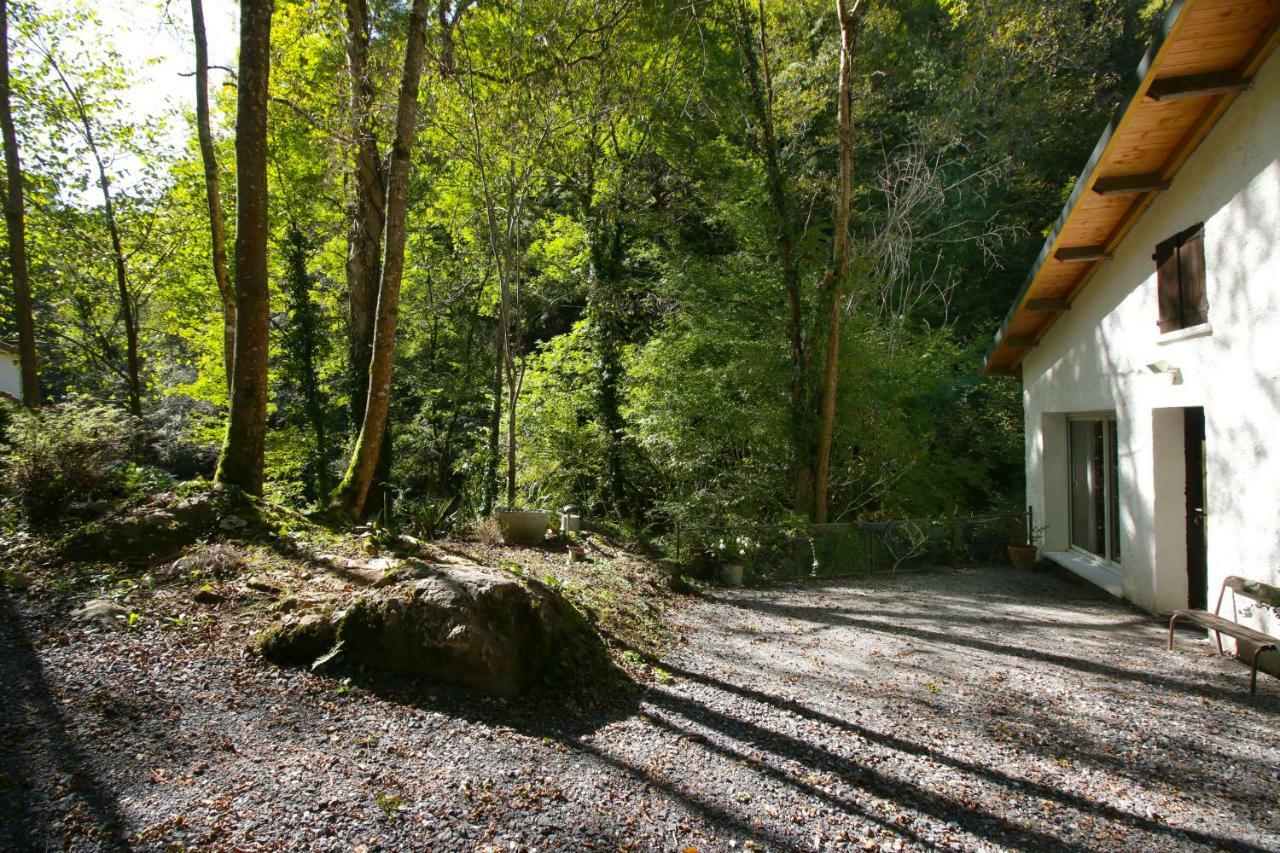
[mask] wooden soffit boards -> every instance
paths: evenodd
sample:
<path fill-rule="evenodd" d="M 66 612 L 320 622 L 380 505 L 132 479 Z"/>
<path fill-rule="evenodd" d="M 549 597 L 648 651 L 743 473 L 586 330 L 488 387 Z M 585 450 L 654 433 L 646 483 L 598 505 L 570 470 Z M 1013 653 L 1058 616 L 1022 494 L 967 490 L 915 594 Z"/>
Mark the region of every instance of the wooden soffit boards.
<path fill-rule="evenodd" d="M 1157 194 L 1170 186 L 1180 168 L 1280 42 L 1280 0 L 1183 0 L 1174 3 L 1165 20 L 1162 33 L 1139 64 L 1131 93 L 1100 138 L 1065 207 L 1052 229 L 1021 291 L 1002 324 L 986 357 L 985 371 L 994 375 L 1016 375 L 1022 361 L 1115 249 Z"/>

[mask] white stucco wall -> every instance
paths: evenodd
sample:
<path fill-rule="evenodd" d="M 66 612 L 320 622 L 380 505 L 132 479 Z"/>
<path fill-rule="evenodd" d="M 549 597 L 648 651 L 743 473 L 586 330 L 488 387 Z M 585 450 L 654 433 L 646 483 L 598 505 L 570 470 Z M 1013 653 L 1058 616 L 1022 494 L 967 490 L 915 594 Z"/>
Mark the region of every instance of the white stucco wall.
<path fill-rule="evenodd" d="M 17 356 L 6 352 L 0 352 L 0 390 L 9 394 L 16 398 L 21 400 L 21 377 Z"/>
<path fill-rule="evenodd" d="M 1146 609 L 1164 614 L 1187 603 L 1182 407 L 1204 406 L 1206 418 L 1209 603 L 1212 607 L 1223 576 L 1234 573 L 1280 585 L 1280 59 L 1272 57 L 1176 176 L 1171 187 L 1154 201 L 1103 268 L 1023 363 L 1028 502 L 1046 524 L 1045 550 L 1067 550 L 1066 414 L 1115 411 L 1118 423 L 1122 566 L 1077 564 L 1078 571 Z M 1151 256 L 1156 243 L 1203 220 L 1210 334 L 1170 342 L 1158 333 L 1155 270 Z M 1181 369 L 1181 383 L 1145 367 L 1162 360 Z M 1278 626 L 1269 613 L 1256 612 L 1250 622 L 1274 633 Z"/>

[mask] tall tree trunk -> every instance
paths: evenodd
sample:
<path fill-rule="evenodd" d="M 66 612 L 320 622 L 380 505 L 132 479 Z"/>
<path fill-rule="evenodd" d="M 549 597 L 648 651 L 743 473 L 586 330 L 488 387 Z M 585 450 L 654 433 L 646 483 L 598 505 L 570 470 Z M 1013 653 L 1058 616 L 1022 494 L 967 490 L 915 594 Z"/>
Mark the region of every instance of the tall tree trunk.
<path fill-rule="evenodd" d="M 262 494 L 268 390 L 269 295 L 267 272 L 268 198 L 267 181 L 267 125 L 271 19 L 274 0 L 241 0 L 240 43 L 236 137 L 237 179 L 237 223 L 235 243 L 235 285 L 237 308 L 232 392 L 227 432 L 216 476 L 217 482 L 235 485 L 252 494 Z"/>
<path fill-rule="evenodd" d="M 821 524 L 828 520 L 828 485 L 838 383 L 840 342 L 843 312 L 843 285 L 850 273 L 849 221 L 852 194 L 853 142 L 852 96 L 852 61 L 863 0 L 854 0 L 851 8 L 846 8 L 846 0 L 836 0 L 841 42 L 837 116 L 838 120 L 838 180 L 834 216 L 834 232 L 831 256 L 824 274 L 819 294 L 820 305 L 827 316 L 826 350 L 819 416 L 819 429 L 814 508 L 814 522 Z"/>
<path fill-rule="evenodd" d="M 362 426 L 347 472 L 332 497 L 332 508 L 342 515 L 356 518 L 362 513 L 382 447 L 389 414 L 391 382 L 406 237 L 407 193 L 418 94 L 425 50 L 425 29 L 427 0 L 414 0 L 409 22 L 404 68 L 397 106 L 396 128 L 387 183 L 385 254 L 379 289 L 366 404 Z"/>
<path fill-rule="evenodd" d="M 739 6 L 739 38 L 745 76 L 759 128 L 756 153 L 764 167 L 768 194 L 776 229 L 777 260 L 782 278 L 787 309 L 786 335 L 790 361 L 791 426 L 793 459 L 793 507 L 796 512 L 812 517 L 814 505 L 816 455 L 811 402 L 811 354 L 806 346 L 803 332 L 804 324 L 799 266 L 795 253 L 796 238 L 774 119 L 774 93 L 764 1 L 758 0 L 754 28 L 745 2 Z"/>
<path fill-rule="evenodd" d="M 220 179 L 211 130 L 208 89 L 208 54 L 202 0 L 191 0 L 196 62 L 196 109 L 197 131 L 204 173 L 211 242 L 212 267 L 223 308 L 223 332 L 225 372 L 229 390 L 233 379 L 234 347 L 236 316 L 236 300 L 228 269 Z"/>
<path fill-rule="evenodd" d="M 347 68 L 351 83 L 350 99 L 356 135 L 354 166 L 355 189 L 350 216 L 346 267 L 350 328 L 349 364 L 353 423 L 359 423 L 364 415 L 381 271 L 382 238 L 385 226 L 387 193 L 385 169 L 379 153 L 374 112 L 376 89 L 368 70 L 369 20 L 366 0 L 345 0 Z"/>
<path fill-rule="evenodd" d="M 20 367 L 23 402 L 30 408 L 38 407 L 40 399 L 33 314 L 25 244 L 25 221 L 24 182 L 11 106 L 7 0 L 0 0 L 0 127 L 2 131 L 6 172 L 6 192 L 4 203 L 8 242 L 9 263 L 14 293 L 15 320 L 18 330 Z"/>

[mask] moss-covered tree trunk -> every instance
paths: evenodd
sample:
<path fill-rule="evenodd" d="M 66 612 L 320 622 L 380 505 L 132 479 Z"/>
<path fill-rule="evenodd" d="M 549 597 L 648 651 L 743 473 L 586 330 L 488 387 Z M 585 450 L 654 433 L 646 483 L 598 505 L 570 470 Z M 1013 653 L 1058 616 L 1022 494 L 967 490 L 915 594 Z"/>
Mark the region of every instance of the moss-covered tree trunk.
<path fill-rule="evenodd" d="M 274 0 L 241 0 L 240 39 L 236 133 L 237 183 L 237 225 L 235 243 L 235 285 L 237 309 L 232 389 L 227 431 L 216 475 L 218 482 L 237 486 L 252 494 L 262 494 L 268 389 L 269 296 L 267 262 L 268 206 L 267 173 L 267 125 L 271 19 Z"/>
<path fill-rule="evenodd" d="M 331 509 L 342 517 L 354 518 L 362 514 L 382 448 L 389 415 L 391 384 L 406 236 L 407 194 L 418 94 L 425 50 L 425 27 L 427 0 L 414 0 L 410 16 L 404 66 L 397 107 L 396 128 L 387 183 L 385 254 L 380 281 L 366 403 L 362 425 L 346 474 L 331 498 Z"/>
<path fill-rule="evenodd" d="M 376 110 L 377 87 L 369 70 L 370 18 L 367 0 L 344 0 L 347 65 L 351 88 L 350 101 L 356 141 L 353 168 L 355 188 L 350 210 L 346 267 L 349 329 L 348 369 L 350 384 L 350 417 L 357 430 L 362 423 L 367 401 L 378 298 L 382 269 L 382 244 L 386 223 L 387 186 L 386 166 L 379 149 Z M 391 469 L 390 443 L 385 432 L 371 488 L 376 503 L 382 503 L 382 494 Z"/>

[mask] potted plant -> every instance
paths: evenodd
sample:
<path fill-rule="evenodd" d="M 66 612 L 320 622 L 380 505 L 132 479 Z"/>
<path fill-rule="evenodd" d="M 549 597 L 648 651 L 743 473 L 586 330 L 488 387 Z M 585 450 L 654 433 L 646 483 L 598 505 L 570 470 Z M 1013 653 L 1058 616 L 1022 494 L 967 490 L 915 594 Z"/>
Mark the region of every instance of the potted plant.
<path fill-rule="evenodd" d="M 744 560 L 753 543 L 745 537 L 728 537 L 719 541 L 717 545 L 720 555 L 719 561 L 721 566 L 720 574 L 722 582 L 726 585 L 732 587 L 742 586 L 744 578 Z"/>
<path fill-rule="evenodd" d="M 1016 570 L 1031 570 L 1036 564 L 1044 528 L 1042 525 L 1034 525 L 1030 513 L 1012 523 L 1007 550 L 1011 563 Z"/>

